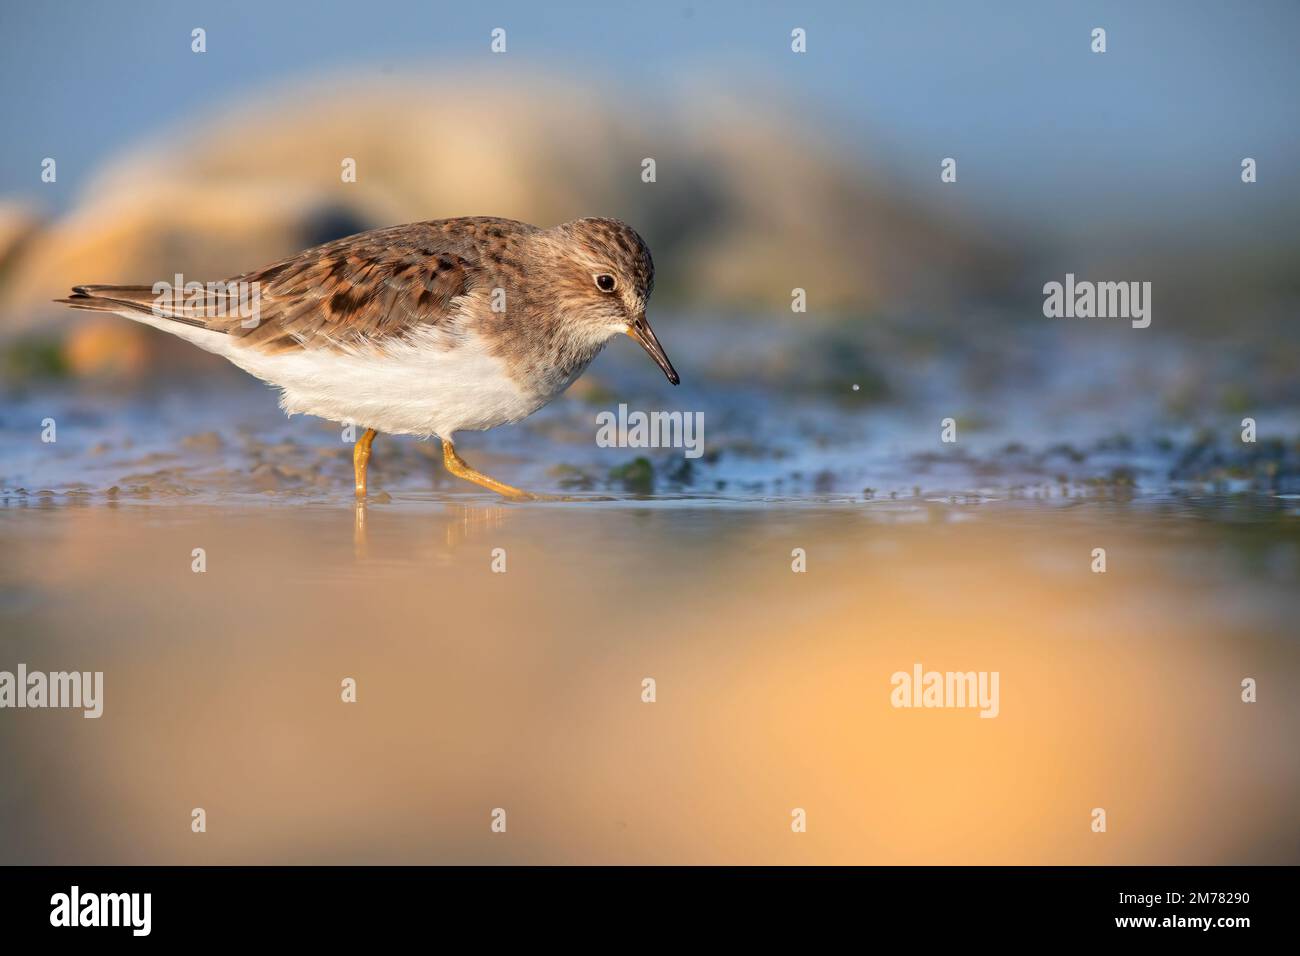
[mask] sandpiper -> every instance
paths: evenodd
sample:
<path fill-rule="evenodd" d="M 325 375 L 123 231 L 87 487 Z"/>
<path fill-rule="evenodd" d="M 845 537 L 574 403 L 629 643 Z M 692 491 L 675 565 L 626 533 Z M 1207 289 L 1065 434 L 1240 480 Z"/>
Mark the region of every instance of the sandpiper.
<path fill-rule="evenodd" d="M 653 261 L 644 240 L 626 223 L 606 218 L 582 218 L 547 229 L 501 218 L 473 217 L 421 222 L 369 231 L 340 239 L 223 282 L 166 286 L 81 285 L 63 302 L 82 309 L 115 313 L 172 333 L 220 356 L 281 390 L 280 405 L 288 414 L 303 413 L 366 428 L 354 449 L 355 491 L 364 500 L 371 443 L 378 432 L 441 438 L 445 467 L 456 475 L 510 498 L 538 498 L 474 470 L 457 454 L 452 436 L 463 430 L 483 430 L 524 419 L 567 389 L 616 333 L 635 338 L 675 385 L 680 380 L 646 319 L 646 304 L 654 284 Z"/>

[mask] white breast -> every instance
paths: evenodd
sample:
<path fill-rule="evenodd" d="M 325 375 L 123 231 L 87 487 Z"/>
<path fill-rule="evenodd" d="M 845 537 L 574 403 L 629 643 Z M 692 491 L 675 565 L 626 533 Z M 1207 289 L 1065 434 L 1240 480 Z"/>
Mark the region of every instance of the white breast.
<path fill-rule="evenodd" d="M 456 431 L 486 429 L 527 417 L 546 401 L 523 391 L 513 380 L 504 361 L 488 353 L 481 339 L 470 333 L 447 349 L 445 339 L 420 334 L 367 351 L 306 350 L 269 355 L 232 343 L 224 353 L 235 364 L 281 389 L 281 406 L 288 414 L 305 413 L 335 421 L 350 422 L 386 433 L 449 437 Z"/>
<path fill-rule="evenodd" d="M 524 419 L 566 388 L 572 377 L 543 392 L 522 389 L 511 377 L 506 363 L 489 352 L 482 338 L 462 326 L 448 330 L 431 327 L 368 349 L 302 349 L 270 354 L 244 344 L 236 337 L 137 312 L 122 312 L 124 317 L 158 328 L 226 358 L 254 376 L 281 389 L 280 405 L 288 414 L 308 414 L 339 422 L 348 422 L 385 433 L 449 437 L 456 431 L 485 429 Z"/>

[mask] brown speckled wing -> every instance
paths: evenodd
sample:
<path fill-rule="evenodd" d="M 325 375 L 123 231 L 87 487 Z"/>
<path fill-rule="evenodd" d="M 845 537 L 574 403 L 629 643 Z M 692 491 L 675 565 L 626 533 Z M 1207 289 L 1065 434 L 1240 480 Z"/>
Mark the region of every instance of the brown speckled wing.
<path fill-rule="evenodd" d="M 516 241 L 535 227 L 499 219 L 460 219 L 419 223 L 376 230 L 340 239 L 228 281 L 232 283 L 257 283 L 259 306 L 256 325 L 237 315 L 208 318 L 206 326 L 241 338 L 249 345 L 270 351 L 324 348 L 363 348 L 405 335 L 422 326 L 443 327 L 452 335 L 451 318 L 463 297 L 492 288 L 491 261 L 485 263 L 484 248 Z"/>

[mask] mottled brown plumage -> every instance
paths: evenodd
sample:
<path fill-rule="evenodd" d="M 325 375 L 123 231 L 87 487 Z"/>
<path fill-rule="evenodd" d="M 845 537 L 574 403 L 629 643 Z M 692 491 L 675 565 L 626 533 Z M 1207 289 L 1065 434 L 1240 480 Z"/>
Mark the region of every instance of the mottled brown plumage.
<path fill-rule="evenodd" d="M 421 326 L 447 325 L 455 306 L 474 294 L 504 287 L 506 294 L 520 289 L 525 267 L 519 253 L 522 236 L 540 231 L 528 225 L 499 219 L 477 218 L 423 222 L 362 233 L 319 246 L 233 280 L 258 283 L 262 290 L 262 320 L 257 329 L 242 330 L 238 321 L 229 322 L 223 330 L 268 348 L 333 348 L 375 345 L 390 336 L 402 336 Z"/>

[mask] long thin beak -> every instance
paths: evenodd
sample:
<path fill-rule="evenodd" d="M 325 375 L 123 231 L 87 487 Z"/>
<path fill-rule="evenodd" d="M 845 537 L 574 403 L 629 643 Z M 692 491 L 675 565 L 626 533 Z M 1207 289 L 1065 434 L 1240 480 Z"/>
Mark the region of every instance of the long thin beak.
<path fill-rule="evenodd" d="M 675 385 L 680 384 L 680 378 L 667 357 L 654 332 L 648 322 L 643 312 L 629 326 L 627 334 L 639 343 L 655 362 L 663 371 L 670 382 Z"/>

